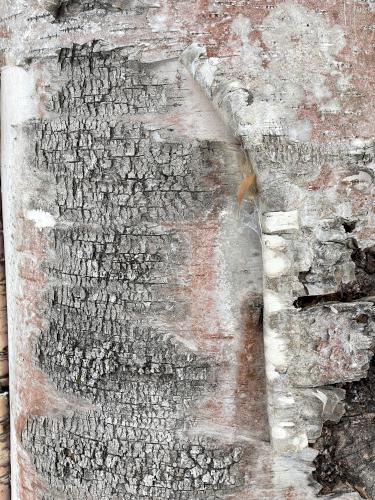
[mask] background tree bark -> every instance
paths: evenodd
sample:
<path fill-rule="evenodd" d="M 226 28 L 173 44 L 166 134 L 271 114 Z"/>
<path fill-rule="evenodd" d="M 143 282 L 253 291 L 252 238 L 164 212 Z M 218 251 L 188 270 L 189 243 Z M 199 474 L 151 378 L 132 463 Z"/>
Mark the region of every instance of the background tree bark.
<path fill-rule="evenodd" d="M 0 499 L 7 500 L 10 498 L 10 486 L 9 427 L 9 406 L 8 389 L 9 385 L 8 374 L 8 345 L 7 332 L 6 309 L 5 267 L 4 250 L 2 224 L 2 217 L 0 217 L 1 230 L 0 233 Z"/>

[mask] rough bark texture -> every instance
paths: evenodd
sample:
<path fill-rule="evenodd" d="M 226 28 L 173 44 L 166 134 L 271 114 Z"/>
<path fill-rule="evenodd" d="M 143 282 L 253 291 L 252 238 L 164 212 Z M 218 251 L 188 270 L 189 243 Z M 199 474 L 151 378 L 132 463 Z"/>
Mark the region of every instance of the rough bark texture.
<path fill-rule="evenodd" d="M 369 1 L 331 2 L 324 9 L 320 2 L 183 2 L 59 1 L 16 1 L 0 7 L 3 22 L 2 127 L 3 186 L 7 261 L 11 373 L 13 490 L 16 499 L 106 498 L 200 499 L 316 498 L 320 487 L 311 477 L 317 452 L 307 446 L 319 438 L 325 420 L 336 422 L 323 430 L 323 447 L 328 447 L 344 432 L 355 434 L 355 419 L 341 420 L 351 395 L 344 383 L 366 377 L 374 345 L 373 266 L 374 227 L 373 206 L 374 129 L 368 109 L 374 77 L 368 65 L 372 48 L 373 9 Z M 256 202 L 243 201 L 240 212 L 235 197 L 242 180 L 256 172 L 258 191 Z M 352 471 L 347 464 L 329 465 L 356 487 L 364 484 L 360 455 Z M 200 42 L 184 52 L 182 62 L 213 103 L 212 108 L 178 59 L 191 42 Z M 318 471 L 315 478 L 333 485 L 336 479 Z M 266 378 L 267 382 L 271 448 L 266 413 Z M 264 315 L 265 364 L 260 320 Z M 357 492 L 342 493 L 341 498 L 358 498 Z M 366 478 L 371 476 L 371 460 L 366 463 Z"/>
<path fill-rule="evenodd" d="M 321 436 L 315 446 L 320 452 L 315 461 L 316 465 L 315 478 L 323 485 L 322 493 L 326 494 L 333 493 L 337 494 L 354 489 L 364 498 L 374 498 L 375 494 L 374 483 L 374 403 L 375 399 L 374 390 L 375 366 L 373 361 L 369 370 L 368 377 L 359 381 L 343 385 L 343 389 L 346 391 L 345 410 L 345 415 L 338 424 L 327 423 Z"/>
<path fill-rule="evenodd" d="M 196 396 L 216 388 L 218 363 L 215 359 L 179 344 L 174 337 L 187 319 L 187 297 L 194 277 L 182 275 L 192 245 L 189 224 L 200 224 L 207 237 L 218 232 L 217 211 L 231 178 L 224 172 L 229 166 L 221 159 L 216 144 L 202 142 L 198 145 L 171 137 L 160 141 L 137 119 L 141 114 L 166 112 L 177 103 L 172 85 L 154 74 L 149 65 L 131 61 L 118 50 L 95 52 L 95 45 L 63 49 L 58 56 L 64 87 L 53 99 L 54 119 L 36 126 L 36 174 L 53 179 L 56 190 L 58 224 L 54 230 L 54 257 L 45 267 L 45 274 L 51 284 L 45 315 L 49 327 L 38 338 L 36 354 L 39 365 L 61 391 L 90 400 L 102 410 L 85 416 L 76 415 L 57 421 L 42 417 L 27 422 L 22 434 L 22 443 L 34 458 L 35 467 L 56 491 L 63 491 L 71 498 L 83 494 L 97 498 L 117 496 L 124 498 L 176 498 L 207 497 L 218 491 L 240 486 L 243 480 L 236 469 L 243 450 L 239 443 L 224 445 L 203 436 L 187 439 L 178 435 L 195 420 L 189 415 Z M 195 265 L 205 268 L 205 263 L 198 254 Z M 59 449 L 54 446 L 57 436 L 60 443 Z"/>

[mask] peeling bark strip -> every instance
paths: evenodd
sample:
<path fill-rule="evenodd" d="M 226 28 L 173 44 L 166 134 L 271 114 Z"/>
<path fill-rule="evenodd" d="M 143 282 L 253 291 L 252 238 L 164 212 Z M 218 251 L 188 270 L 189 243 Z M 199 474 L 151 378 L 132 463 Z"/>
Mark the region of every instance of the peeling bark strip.
<path fill-rule="evenodd" d="M 234 499 L 239 500 L 316 498 L 321 487 L 311 479 L 317 452 L 306 446 L 319 438 L 324 420 L 339 422 L 348 404 L 342 383 L 365 377 L 373 348 L 372 249 L 374 245 L 373 193 L 374 131 L 368 105 L 373 101 L 371 64 L 373 15 L 368 2 L 334 0 L 327 5 L 313 0 L 290 2 L 195 1 L 166 0 L 159 2 L 17 0 L 0 4 L 1 42 L 5 66 L 2 76 L 2 153 L 7 265 L 10 341 L 12 413 L 12 488 L 16 499 L 187 499 Z M 239 138 L 254 166 L 259 194 L 253 211 L 241 188 L 252 171 L 244 171 L 233 146 Z M 184 54 L 184 62 L 230 126 L 224 126 L 177 60 L 192 41 L 208 45 L 208 59 L 196 45 Z M 268 381 L 271 440 L 277 453 L 269 446 L 265 398 L 265 377 Z M 262 295 L 264 300 L 265 371 L 261 333 Z M 262 286 L 258 217 L 260 215 L 264 278 Z M 358 499 L 358 493 L 342 493 L 341 499 Z M 354 478 L 349 484 L 363 485 Z"/>
<path fill-rule="evenodd" d="M 183 56 L 196 79 L 200 81 L 248 149 L 256 169 L 263 236 L 265 338 L 267 375 L 269 386 L 269 414 L 273 444 L 276 450 L 282 452 L 297 452 L 316 439 L 325 419 L 335 420 L 341 416 L 336 404 L 343 398 L 334 388 L 326 392 L 323 386 L 344 381 L 356 380 L 366 375 L 369 361 L 372 355 L 374 311 L 371 297 L 365 297 L 373 288 L 356 275 L 351 249 L 352 241 L 343 227 L 343 208 L 340 204 L 340 184 L 334 188 L 336 192 L 331 202 L 322 193 L 307 189 L 309 180 L 315 177 L 320 163 L 327 162 L 337 171 L 342 170 L 342 182 L 355 177 L 362 168 L 368 169 L 374 156 L 371 148 L 364 145 L 367 157 L 358 159 L 358 149 L 351 151 L 352 146 L 343 144 L 334 146 L 339 155 L 335 154 L 333 145 L 300 145 L 285 137 L 252 135 L 262 124 L 256 110 L 257 98 L 255 92 L 253 104 L 247 105 L 247 92 L 240 80 L 240 69 L 223 62 L 200 59 L 203 50 L 194 46 Z M 317 303 L 314 309 L 300 311 L 293 306 L 301 303 L 300 297 L 326 293 L 336 294 L 340 286 L 350 286 L 358 290 L 361 300 L 345 307 L 333 301 L 332 305 Z M 368 203 L 356 211 L 357 226 L 367 227 Z M 367 324 L 355 320 L 363 315 L 369 319 Z M 356 253 L 361 253 L 356 240 Z M 359 271 L 367 267 L 362 262 Z M 297 165 L 299 175 L 296 181 Z"/>

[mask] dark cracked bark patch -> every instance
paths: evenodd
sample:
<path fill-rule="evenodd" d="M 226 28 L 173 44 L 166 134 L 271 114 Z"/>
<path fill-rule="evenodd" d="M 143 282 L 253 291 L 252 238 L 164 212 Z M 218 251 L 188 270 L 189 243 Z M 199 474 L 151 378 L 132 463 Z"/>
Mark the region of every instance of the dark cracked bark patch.
<path fill-rule="evenodd" d="M 313 447 L 320 451 L 315 461 L 316 470 L 313 474 L 315 479 L 322 485 L 321 494 L 326 495 L 333 493 L 342 493 L 350 491 L 357 491 L 364 498 L 371 499 L 375 497 L 375 486 L 374 481 L 375 469 L 375 363 L 374 357 L 367 377 L 357 382 L 345 384 L 341 386 L 346 392 L 345 406 L 346 410 L 344 417 L 338 423 L 328 422 L 324 425 L 322 434 Z"/>
<path fill-rule="evenodd" d="M 35 125 L 36 174 L 51 178 L 56 196 L 53 208 L 60 214 L 54 230 L 54 257 L 42 265 L 50 284 L 46 297 L 45 317 L 49 324 L 36 341 L 36 362 L 60 391 L 94 402 L 98 410 L 66 417 L 37 417 L 28 419 L 22 433 L 22 443 L 30 454 L 38 474 L 52 490 L 71 498 L 84 498 L 136 500 L 143 498 L 183 500 L 214 498 L 242 484 L 245 476 L 238 463 L 247 445 L 224 444 L 217 439 L 198 436 L 188 437 L 186 432 L 195 422 L 194 408 L 197 401 L 215 386 L 216 359 L 172 341 L 178 334 L 179 322 L 189 316 L 190 298 L 183 295 L 184 283 L 181 277 L 188 261 L 190 228 L 216 216 L 224 198 L 225 166 L 213 144 L 174 140 L 156 141 L 135 117 L 148 113 L 163 113 L 178 105 L 175 88 L 161 74 L 155 76 L 148 65 L 128 60 L 120 50 L 105 52 L 93 51 L 93 46 L 76 46 L 61 51 L 59 59 L 60 76 L 66 82 L 60 92 L 51 98 L 53 117 Z"/>
<path fill-rule="evenodd" d="M 63 21 L 68 18 L 74 17 L 84 12 L 95 11 L 93 10 L 104 12 L 129 11 L 129 9 L 144 10 L 147 6 L 142 6 L 142 2 L 136 2 L 133 0 L 60 0 L 50 8 L 53 15 L 57 21 Z"/>

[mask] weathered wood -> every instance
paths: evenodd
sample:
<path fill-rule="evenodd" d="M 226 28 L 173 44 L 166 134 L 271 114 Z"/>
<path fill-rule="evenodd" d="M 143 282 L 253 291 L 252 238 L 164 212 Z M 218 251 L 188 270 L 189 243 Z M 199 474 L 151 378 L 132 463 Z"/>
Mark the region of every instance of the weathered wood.
<path fill-rule="evenodd" d="M 315 460 L 316 468 L 314 476 L 323 486 L 323 493 L 328 494 L 333 492 L 337 494 L 355 489 L 364 498 L 374 498 L 375 494 L 373 477 L 374 473 L 374 419 L 375 415 L 374 408 L 374 361 L 372 363 L 367 377 L 359 381 L 343 385 L 346 394 L 345 407 L 345 415 L 338 424 L 326 423 L 322 435 L 318 440 L 315 446 L 320 453 Z"/>

